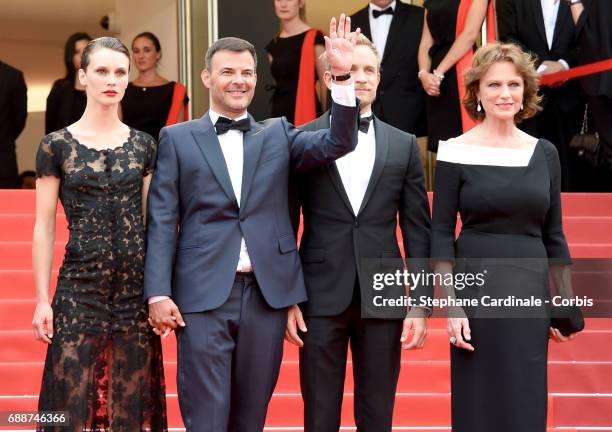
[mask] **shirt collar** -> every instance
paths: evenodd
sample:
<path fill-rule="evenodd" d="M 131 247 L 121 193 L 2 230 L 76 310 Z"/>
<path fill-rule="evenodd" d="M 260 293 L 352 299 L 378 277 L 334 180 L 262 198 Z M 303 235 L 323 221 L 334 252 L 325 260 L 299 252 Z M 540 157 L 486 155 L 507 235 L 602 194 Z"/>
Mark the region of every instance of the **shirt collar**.
<path fill-rule="evenodd" d="M 370 11 L 373 10 L 377 10 L 381 11 L 390 7 L 395 11 L 396 7 L 396 0 L 393 0 L 389 6 L 382 8 L 372 3 L 369 3 Z"/>
<path fill-rule="evenodd" d="M 209 110 L 209 116 L 211 121 L 213 125 L 214 126 L 221 115 L 213 110 L 211 107 Z M 234 119 L 236 121 L 243 119 L 248 117 L 248 112 L 245 112 L 244 114 Z"/>

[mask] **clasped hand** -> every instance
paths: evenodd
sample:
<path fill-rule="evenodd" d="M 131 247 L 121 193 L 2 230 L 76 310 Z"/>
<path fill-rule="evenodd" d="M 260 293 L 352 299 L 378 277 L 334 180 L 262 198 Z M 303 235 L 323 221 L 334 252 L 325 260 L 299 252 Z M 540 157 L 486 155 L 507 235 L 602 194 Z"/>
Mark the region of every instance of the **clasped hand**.
<path fill-rule="evenodd" d="M 169 333 L 179 327 L 185 327 L 185 323 L 176 304 L 170 299 L 166 299 L 155 303 L 149 304 L 149 315 L 148 322 L 153 328 L 154 333 L 163 338 L 167 337 Z"/>

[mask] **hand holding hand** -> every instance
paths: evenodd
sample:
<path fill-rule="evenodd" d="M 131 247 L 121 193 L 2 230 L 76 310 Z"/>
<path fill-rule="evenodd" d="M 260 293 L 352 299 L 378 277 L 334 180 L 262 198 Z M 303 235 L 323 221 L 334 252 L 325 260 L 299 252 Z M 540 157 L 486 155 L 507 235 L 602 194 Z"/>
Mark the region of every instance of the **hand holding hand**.
<path fill-rule="evenodd" d="M 428 72 L 423 72 L 419 78 L 426 93 L 430 96 L 440 96 L 440 86 L 441 82 L 440 79 L 433 74 Z"/>
<path fill-rule="evenodd" d="M 161 301 L 149 304 L 149 314 L 148 323 L 152 326 L 155 333 L 163 338 L 167 337 L 170 332 L 178 327 L 178 326 L 185 327 L 185 323 L 176 304 L 170 299 L 166 299 Z"/>

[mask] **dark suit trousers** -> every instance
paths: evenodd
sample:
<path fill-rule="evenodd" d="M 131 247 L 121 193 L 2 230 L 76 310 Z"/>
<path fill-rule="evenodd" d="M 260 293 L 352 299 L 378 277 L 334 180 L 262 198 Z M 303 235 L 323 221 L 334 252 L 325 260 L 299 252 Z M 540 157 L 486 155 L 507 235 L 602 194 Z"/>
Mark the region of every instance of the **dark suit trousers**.
<path fill-rule="evenodd" d="M 318 317 L 314 316 L 304 317 L 308 332 L 300 334 L 305 346 L 300 349 L 300 381 L 305 410 L 305 432 L 337 432 L 340 427 L 348 343 L 350 342 L 353 366 L 354 387 L 354 414 L 358 432 L 378 432 L 391 431 L 396 388 L 400 370 L 401 352 L 400 339 L 402 328 L 402 320 L 361 319 L 361 305 L 356 294 L 349 308 L 339 315 Z M 359 294 L 359 287 L 355 287 L 355 292 Z"/>
<path fill-rule="evenodd" d="M 178 331 L 178 391 L 181 412 L 187 431 L 202 432 L 259 432 L 263 430 L 268 405 L 278 378 L 283 351 L 283 337 L 287 319 L 287 309 L 272 309 L 266 302 L 253 275 L 237 275 L 228 299 L 220 308 L 204 312 L 183 314 L 187 326 Z"/>

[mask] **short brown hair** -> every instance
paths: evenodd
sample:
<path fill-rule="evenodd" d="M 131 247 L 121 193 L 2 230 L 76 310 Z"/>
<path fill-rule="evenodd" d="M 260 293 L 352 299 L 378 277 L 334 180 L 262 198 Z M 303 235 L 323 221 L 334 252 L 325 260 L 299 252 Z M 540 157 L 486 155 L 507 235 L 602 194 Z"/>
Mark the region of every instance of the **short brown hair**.
<path fill-rule="evenodd" d="M 371 49 L 375 55 L 377 59 L 377 68 L 380 72 L 380 56 L 378 51 L 376 47 L 373 42 L 364 35 L 360 34 L 356 42 L 356 46 L 365 46 Z M 323 61 L 326 72 L 331 70 L 331 66 L 327 58 L 326 52 L 323 52 L 320 57 Z"/>
<path fill-rule="evenodd" d="M 481 121 L 485 116 L 485 111 L 477 111 L 478 101 L 477 93 L 479 89 L 480 81 L 493 64 L 501 62 L 509 62 L 513 64 L 524 82 L 523 107 L 515 116 L 515 122 L 518 123 L 533 116 L 542 109 L 540 105 L 542 98 L 538 93 L 539 86 L 538 75 L 535 68 L 535 58 L 524 51 L 517 45 L 510 43 L 492 43 L 479 48 L 474 55 L 471 68 L 464 73 L 464 83 L 466 90 L 466 94 L 462 101 L 467 112 L 474 121 Z"/>
<path fill-rule="evenodd" d="M 254 46 L 249 42 L 243 39 L 235 37 L 226 37 L 216 40 L 208 49 L 205 58 L 205 68 L 210 69 L 212 58 L 214 54 L 220 51 L 226 50 L 234 52 L 239 52 L 248 51 L 252 56 L 254 60 L 254 67 L 257 68 L 257 55 Z"/>

